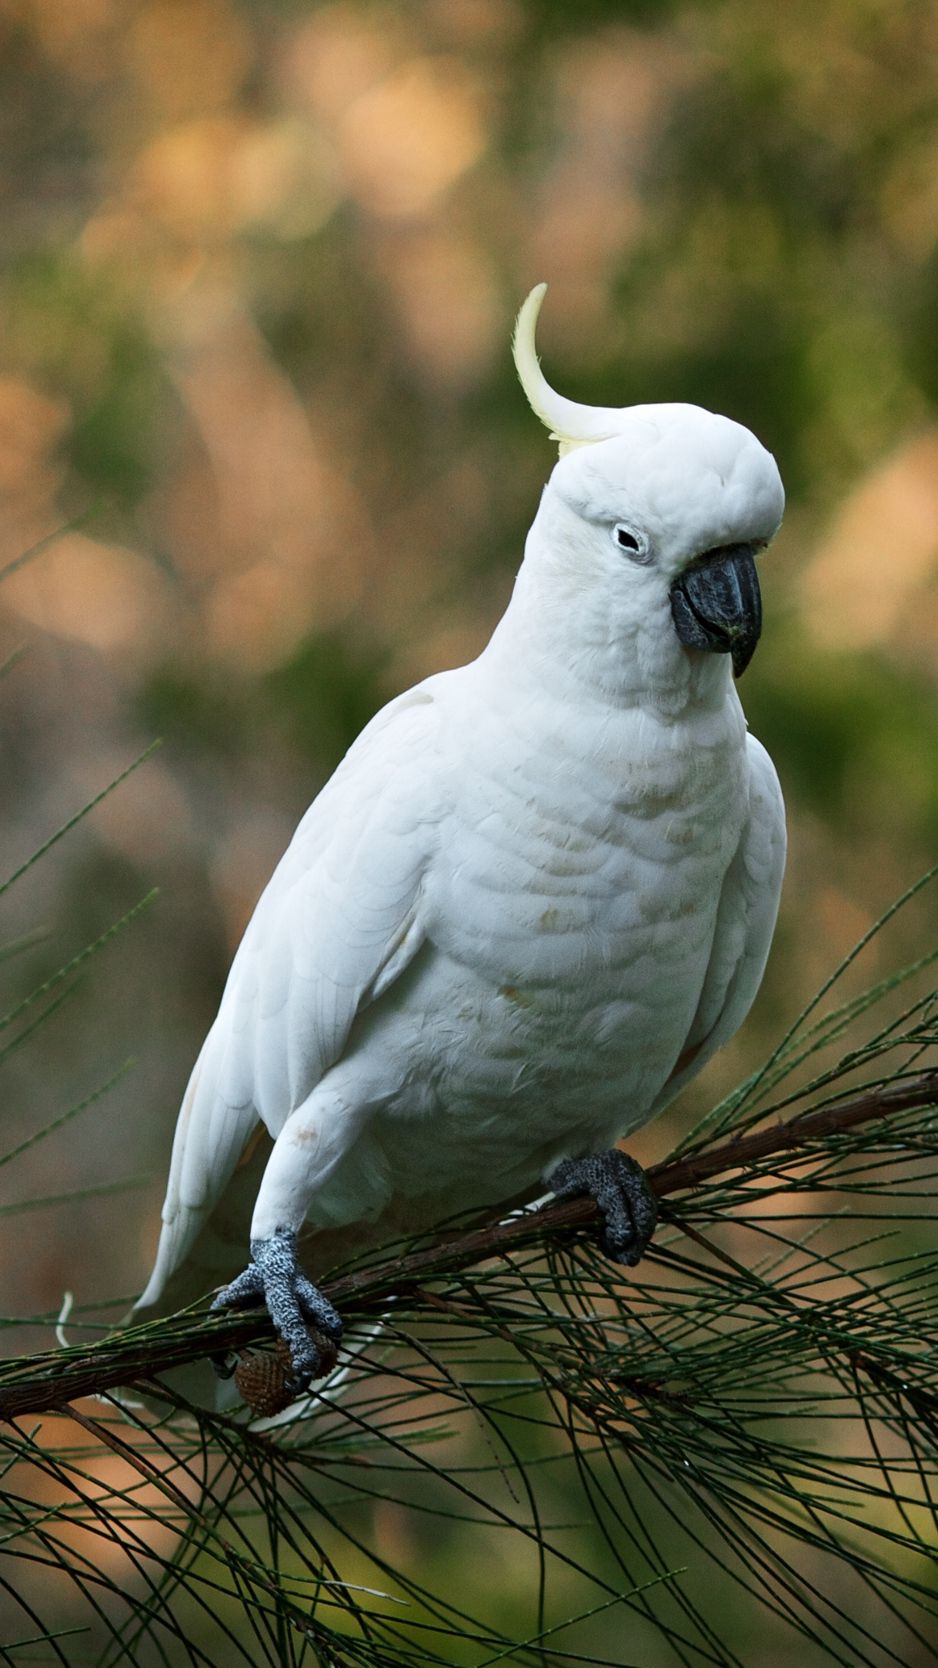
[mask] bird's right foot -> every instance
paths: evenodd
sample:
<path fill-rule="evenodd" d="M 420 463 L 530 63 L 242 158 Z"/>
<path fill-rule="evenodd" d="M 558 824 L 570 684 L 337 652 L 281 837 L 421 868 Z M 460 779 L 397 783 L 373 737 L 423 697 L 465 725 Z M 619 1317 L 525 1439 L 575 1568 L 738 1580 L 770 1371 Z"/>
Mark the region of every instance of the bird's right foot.
<path fill-rule="evenodd" d="M 218 1293 L 211 1306 L 212 1312 L 224 1309 L 239 1310 L 265 1305 L 278 1333 L 289 1350 L 291 1370 L 284 1389 L 295 1398 L 308 1388 L 312 1380 L 330 1370 L 332 1364 L 318 1346 L 313 1333 L 318 1332 L 333 1343 L 338 1343 L 343 1330 L 341 1318 L 333 1306 L 299 1267 L 296 1250 L 296 1232 L 279 1228 L 270 1237 L 251 1241 L 251 1263 L 236 1279 Z"/>

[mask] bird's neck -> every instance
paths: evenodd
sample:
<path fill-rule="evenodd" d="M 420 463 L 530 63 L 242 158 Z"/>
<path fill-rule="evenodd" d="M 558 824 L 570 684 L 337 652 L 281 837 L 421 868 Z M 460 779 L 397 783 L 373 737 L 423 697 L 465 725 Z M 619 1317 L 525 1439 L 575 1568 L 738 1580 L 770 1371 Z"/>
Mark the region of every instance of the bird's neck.
<path fill-rule="evenodd" d="M 562 586 L 545 586 L 541 576 L 524 565 L 520 570 L 510 603 L 481 658 L 498 666 L 500 676 L 530 689 L 542 688 L 545 696 L 605 708 L 640 709 L 666 721 L 692 717 L 695 712 L 713 712 L 727 705 L 739 709 L 729 656 L 684 649 L 674 633 L 667 596 L 656 613 L 637 620 L 623 613 L 620 619 L 610 616 L 609 598 Z"/>

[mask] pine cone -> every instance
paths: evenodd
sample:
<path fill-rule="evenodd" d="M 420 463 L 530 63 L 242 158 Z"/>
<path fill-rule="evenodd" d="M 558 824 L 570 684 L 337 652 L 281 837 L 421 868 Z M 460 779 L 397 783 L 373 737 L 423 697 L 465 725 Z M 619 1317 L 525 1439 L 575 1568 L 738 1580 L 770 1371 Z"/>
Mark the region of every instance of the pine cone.
<path fill-rule="evenodd" d="M 279 1337 L 273 1347 L 242 1352 L 233 1376 L 242 1398 L 255 1416 L 264 1418 L 271 1417 L 285 1410 L 296 1398 L 294 1392 L 288 1388 L 292 1365 L 289 1346 Z M 331 1371 L 337 1359 L 337 1349 L 332 1341 L 313 1329 L 312 1334 L 319 1353 L 322 1377 Z"/>

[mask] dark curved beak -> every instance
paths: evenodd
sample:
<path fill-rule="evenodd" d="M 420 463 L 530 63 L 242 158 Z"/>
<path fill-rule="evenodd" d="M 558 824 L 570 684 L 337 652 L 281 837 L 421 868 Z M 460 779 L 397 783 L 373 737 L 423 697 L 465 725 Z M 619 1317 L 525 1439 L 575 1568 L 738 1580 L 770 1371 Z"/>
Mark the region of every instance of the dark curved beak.
<path fill-rule="evenodd" d="M 709 551 L 690 565 L 673 583 L 670 590 L 671 611 L 678 638 L 686 647 L 731 655 L 734 677 L 739 678 L 751 659 L 759 639 L 762 621 L 761 597 L 754 556 L 760 545 L 738 544 Z"/>

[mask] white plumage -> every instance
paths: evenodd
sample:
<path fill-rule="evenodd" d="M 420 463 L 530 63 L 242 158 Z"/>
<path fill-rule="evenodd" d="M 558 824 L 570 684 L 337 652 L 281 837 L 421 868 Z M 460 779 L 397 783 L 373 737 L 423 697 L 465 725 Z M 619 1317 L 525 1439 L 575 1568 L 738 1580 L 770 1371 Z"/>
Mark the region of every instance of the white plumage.
<path fill-rule="evenodd" d="M 234 961 L 219 1011 L 190 1080 L 177 1127 L 156 1266 L 138 1308 L 177 1303 L 234 1274 L 246 1260 L 246 1213 L 260 1174 L 250 1239 L 310 1224 L 307 1263 L 321 1274 L 342 1245 L 430 1223 L 467 1206 L 497 1203 L 539 1190 L 560 1160 L 598 1152 L 659 1111 L 739 1025 L 757 992 L 772 936 L 784 861 L 784 813 L 776 775 L 765 750 L 748 735 L 733 681 L 729 637 L 709 653 L 680 640 L 672 593 L 691 563 L 770 540 L 784 501 L 775 462 L 745 428 L 691 406 L 650 406 L 600 413 L 554 396 L 537 369 L 532 335 L 542 290 L 523 309 L 516 355 L 535 408 L 565 445 L 533 524 L 511 603 L 487 647 L 472 664 L 428 679 L 390 704 L 368 726 L 305 816 L 259 903 Z M 261 1125 L 274 1143 L 253 1140 Z"/>

